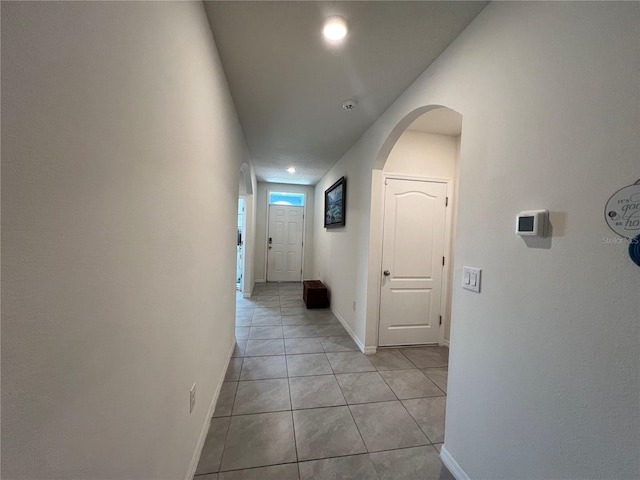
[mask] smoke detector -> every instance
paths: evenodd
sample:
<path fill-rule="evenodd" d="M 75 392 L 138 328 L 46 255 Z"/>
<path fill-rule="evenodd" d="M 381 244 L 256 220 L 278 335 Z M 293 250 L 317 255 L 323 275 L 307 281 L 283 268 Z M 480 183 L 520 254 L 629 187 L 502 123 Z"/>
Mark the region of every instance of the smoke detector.
<path fill-rule="evenodd" d="M 357 103 L 355 100 L 351 99 L 343 102 L 342 107 L 344 110 L 349 111 L 354 110 L 357 104 Z"/>

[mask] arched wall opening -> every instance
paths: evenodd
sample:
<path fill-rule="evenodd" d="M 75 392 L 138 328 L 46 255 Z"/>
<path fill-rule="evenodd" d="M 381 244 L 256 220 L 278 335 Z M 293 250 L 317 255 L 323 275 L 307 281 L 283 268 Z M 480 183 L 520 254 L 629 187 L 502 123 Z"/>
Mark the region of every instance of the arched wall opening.
<path fill-rule="evenodd" d="M 255 236 L 255 216 L 254 179 L 252 176 L 251 165 L 244 163 L 240 166 L 239 185 L 238 218 L 238 272 L 236 282 L 239 278 L 238 289 L 245 298 L 250 297 L 252 293 L 254 282 L 253 263 Z"/>
<path fill-rule="evenodd" d="M 253 188 L 251 176 L 251 167 L 247 163 L 243 163 L 240 169 L 240 193 L 246 195 L 253 195 Z"/>
<path fill-rule="evenodd" d="M 385 283 L 390 277 L 383 277 L 383 256 L 385 251 L 384 232 L 385 185 L 389 179 L 424 182 L 446 186 L 446 199 L 443 252 L 445 258 L 440 285 L 439 301 L 442 324 L 437 326 L 437 340 L 427 342 L 448 346 L 451 321 L 451 300 L 455 233 L 456 229 L 460 142 L 462 126 L 462 117 L 458 112 L 441 105 L 430 105 L 415 109 L 407 115 L 392 129 L 377 155 L 372 173 L 369 282 L 368 286 L 367 345 L 369 351 L 374 351 L 378 346 L 390 344 L 380 340 L 381 316 L 389 315 L 389 310 L 385 307 L 381 310 Z"/>

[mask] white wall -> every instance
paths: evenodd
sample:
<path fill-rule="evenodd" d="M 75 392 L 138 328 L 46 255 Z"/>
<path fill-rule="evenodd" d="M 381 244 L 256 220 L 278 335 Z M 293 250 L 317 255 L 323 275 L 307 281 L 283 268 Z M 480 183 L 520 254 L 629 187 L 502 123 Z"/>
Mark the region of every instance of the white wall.
<path fill-rule="evenodd" d="M 264 282 L 266 278 L 267 225 L 268 207 L 268 191 L 275 191 L 293 193 L 305 193 L 306 207 L 303 268 L 303 279 L 314 279 L 313 259 L 314 243 L 314 196 L 315 190 L 314 186 L 258 182 L 257 187 L 255 257 L 254 264 L 256 281 Z"/>
<path fill-rule="evenodd" d="M 362 166 L 354 161 L 347 161 L 343 158 L 316 185 L 315 195 L 314 238 L 314 266 L 316 270 L 316 277 L 325 283 L 329 291 L 332 311 L 341 317 L 361 342 L 365 337 L 365 306 L 366 300 L 367 256 L 366 239 L 362 234 L 367 224 L 370 207 L 368 191 L 371 181 L 370 172 L 363 171 Z M 324 229 L 324 191 L 343 176 L 346 176 L 346 214 L 344 227 Z M 352 308 L 355 300 L 356 308 Z"/>
<path fill-rule="evenodd" d="M 202 4 L 189 2 L 150 3 L 140 2 L 2 2 L 2 478 L 176 479 L 186 477 L 203 428 L 208 424 L 210 406 L 222 377 L 233 341 L 235 294 L 235 248 L 239 165 L 249 158 Z M 197 404 L 189 415 L 189 389 L 197 381 Z"/>
<path fill-rule="evenodd" d="M 368 273 L 380 253 L 368 247 L 370 237 L 378 234 L 370 220 L 378 213 L 369 211 L 373 168 L 382 168 L 390 147 L 412 120 L 429 106 L 446 105 L 463 115 L 460 155 L 460 184 L 454 285 L 459 285 L 462 264 L 483 268 L 482 294 L 454 289 L 445 454 L 472 478 L 640 478 L 640 377 L 638 269 L 628 258 L 625 245 L 604 244 L 601 238 L 614 236 L 602 218 L 603 205 L 613 192 L 639 179 L 640 116 L 638 39 L 640 35 L 640 3 L 498 2 L 490 4 L 422 76 L 394 103 L 317 185 L 317 195 L 344 173 L 351 182 L 348 197 L 347 228 L 337 233 L 316 230 L 316 260 L 333 292 L 333 301 L 346 311 L 353 297 L 374 311 L 376 272 Z M 553 237 L 530 247 L 512 232 L 516 213 L 529 208 L 548 208 L 552 213 Z M 377 320 L 358 309 L 349 319 L 355 332 L 371 346 Z"/>
<path fill-rule="evenodd" d="M 394 146 L 384 166 L 383 171 L 393 173 L 411 174 L 425 177 L 455 180 L 456 146 L 456 137 L 407 130 L 400 137 Z"/>
<path fill-rule="evenodd" d="M 450 265 L 452 268 L 452 273 L 449 279 L 449 288 L 448 297 L 449 309 L 451 309 L 454 286 L 454 273 L 456 264 L 455 259 L 455 241 L 457 233 L 458 216 L 459 196 L 460 162 L 460 152 L 461 136 L 456 136 L 456 150 L 455 154 L 456 160 L 456 169 L 454 175 L 456 180 L 454 185 L 453 204 L 451 225 L 452 229 L 451 234 L 452 242 L 450 255 L 451 259 Z M 445 325 L 445 330 L 444 335 L 447 342 L 450 342 L 451 337 L 450 333 L 451 329 L 451 310 L 448 313 L 448 319 Z"/>
<path fill-rule="evenodd" d="M 443 300 L 441 312 L 443 319 L 443 337 L 446 341 L 450 341 L 450 323 L 452 280 L 453 243 L 455 239 L 452 223 L 457 209 L 456 187 L 458 182 L 457 169 L 459 137 L 406 130 L 398 139 L 390 153 L 383 169 L 384 173 L 402 174 L 418 176 L 434 179 L 449 179 L 448 188 L 449 201 L 447 215 L 448 240 L 445 252 L 448 262 L 444 268 L 443 283 Z M 372 204 L 372 208 L 382 212 L 384 207 L 384 190 L 378 198 L 380 204 Z M 373 315 L 379 317 L 379 311 Z M 423 115 L 430 115 L 429 111 Z"/>

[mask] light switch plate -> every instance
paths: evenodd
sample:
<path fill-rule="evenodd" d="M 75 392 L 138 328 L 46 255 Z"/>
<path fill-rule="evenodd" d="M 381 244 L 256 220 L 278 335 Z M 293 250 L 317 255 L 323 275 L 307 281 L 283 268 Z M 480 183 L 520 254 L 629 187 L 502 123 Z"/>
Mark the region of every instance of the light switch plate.
<path fill-rule="evenodd" d="M 480 292 L 481 276 L 481 269 L 471 267 L 463 266 L 463 271 L 462 288 L 479 293 Z"/>

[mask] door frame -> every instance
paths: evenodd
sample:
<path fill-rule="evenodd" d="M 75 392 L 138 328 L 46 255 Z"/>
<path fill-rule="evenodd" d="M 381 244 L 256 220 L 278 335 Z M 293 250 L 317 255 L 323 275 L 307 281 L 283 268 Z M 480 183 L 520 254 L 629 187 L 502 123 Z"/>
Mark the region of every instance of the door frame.
<path fill-rule="evenodd" d="M 270 216 L 270 207 L 269 198 L 271 192 L 282 192 L 282 189 L 268 188 L 266 192 L 266 219 L 264 243 L 264 270 L 265 282 L 269 282 L 268 273 L 268 245 Z M 291 191 L 287 189 L 286 193 L 304 194 L 303 216 L 302 237 L 301 266 L 301 270 L 300 283 L 304 279 L 305 267 L 306 232 L 307 212 L 307 196 L 306 192 L 300 191 Z"/>
<path fill-rule="evenodd" d="M 438 342 L 440 346 L 446 345 L 444 337 L 446 325 L 450 320 L 451 306 L 448 300 L 450 289 L 452 273 L 452 247 L 451 242 L 452 238 L 453 208 L 454 194 L 452 186 L 454 180 L 446 178 L 430 177 L 400 173 L 387 172 L 381 171 L 380 181 L 381 203 L 378 214 L 380 223 L 379 240 L 380 249 L 377 264 L 378 279 L 377 292 L 378 299 L 376 329 L 376 347 L 380 344 L 379 338 L 381 317 L 382 259 L 384 248 L 383 238 L 384 232 L 384 210 L 386 198 L 386 179 L 418 181 L 432 183 L 441 183 L 446 185 L 446 195 L 449 199 L 445 212 L 445 224 L 444 249 L 445 263 L 442 274 L 441 303 L 441 308 L 443 323 L 439 325 Z"/>
<path fill-rule="evenodd" d="M 241 273 L 240 292 L 244 294 L 245 291 L 246 267 L 247 260 L 246 255 L 246 241 L 247 237 L 246 233 L 247 227 L 247 194 L 239 194 L 238 201 L 238 205 L 241 199 L 243 201 L 242 228 L 242 243 L 241 247 L 242 251 L 242 262 Z"/>

